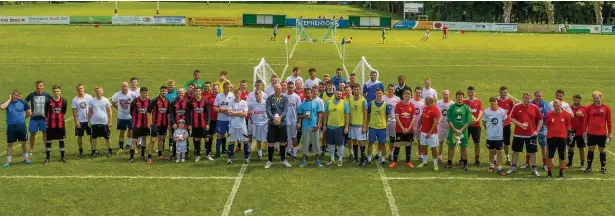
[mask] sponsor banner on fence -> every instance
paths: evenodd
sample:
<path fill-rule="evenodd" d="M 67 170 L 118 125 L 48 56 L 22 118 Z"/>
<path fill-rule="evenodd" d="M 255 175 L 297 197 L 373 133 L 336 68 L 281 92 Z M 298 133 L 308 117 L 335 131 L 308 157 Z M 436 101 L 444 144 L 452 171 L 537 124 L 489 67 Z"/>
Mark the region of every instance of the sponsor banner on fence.
<path fill-rule="evenodd" d="M 448 30 L 454 30 L 477 31 L 487 31 L 508 32 L 517 32 L 518 28 L 518 24 L 512 24 L 490 23 L 484 23 L 462 22 L 447 22 L 433 21 L 433 30 L 441 30 L 443 26 L 448 26 Z"/>
<path fill-rule="evenodd" d="M 392 26 L 393 29 L 414 29 L 417 27 L 418 23 L 418 21 L 410 20 L 394 20 Z"/>
<path fill-rule="evenodd" d="M 69 16 L 0 16 L 0 24 L 54 24 L 58 25 L 65 24 L 70 24 L 70 21 Z"/>
<path fill-rule="evenodd" d="M 601 33 L 604 34 L 615 34 L 615 25 L 603 25 L 601 28 Z"/>
<path fill-rule="evenodd" d="M 241 18 L 233 17 L 186 17 L 186 22 L 188 25 L 207 26 L 241 26 L 242 22 Z"/>
<path fill-rule="evenodd" d="M 349 28 L 349 21 L 345 19 L 343 20 L 318 19 L 300 19 L 299 21 L 303 26 L 307 27 L 328 28 L 333 23 L 335 23 L 337 29 L 338 28 Z M 295 18 L 287 18 L 285 22 L 286 26 L 297 26 L 297 19 Z"/>
<path fill-rule="evenodd" d="M 73 24 L 111 24 L 112 22 L 112 16 L 70 16 L 70 23 Z"/>
<path fill-rule="evenodd" d="M 583 25 L 571 24 L 567 26 L 567 32 L 574 33 L 592 33 L 597 34 L 601 33 L 601 26 L 599 25 Z"/>
<path fill-rule="evenodd" d="M 153 19 L 153 23 L 156 25 L 185 25 L 186 23 L 186 17 L 182 16 L 154 16 Z"/>
<path fill-rule="evenodd" d="M 112 19 L 112 24 L 117 25 L 149 25 L 153 24 L 153 16 L 113 16 Z"/>

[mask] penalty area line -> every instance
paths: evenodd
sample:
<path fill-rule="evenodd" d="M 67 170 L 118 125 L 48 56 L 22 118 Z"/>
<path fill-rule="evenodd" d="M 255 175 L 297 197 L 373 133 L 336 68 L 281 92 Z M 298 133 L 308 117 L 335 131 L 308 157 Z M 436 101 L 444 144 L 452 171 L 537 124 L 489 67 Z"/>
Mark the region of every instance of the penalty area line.
<path fill-rule="evenodd" d="M 380 179 L 383 185 L 387 199 L 388 199 L 389 205 L 391 209 L 391 212 L 393 216 L 399 216 L 398 209 L 396 205 L 394 197 L 392 193 L 392 191 L 388 182 L 388 179 L 384 173 L 384 171 L 380 163 L 377 162 L 378 172 L 380 176 Z"/>
<path fill-rule="evenodd" d="M 237 177 L 235 178 L 235 182 L 232 188 L 232 190 L 228 198 L 223 211 L 222 216 L 228 216 L 230 212 L 235 196 L 239 188 L 245 172 L 246 172 L 248 165 L 249 164 L 243 164 L 239 173 Z"/>
<path fill-rule="evenodd" d="M 230 38 L 226 39 L 221 39 L 223 40 L 215 45 L 219 45 L 234 38 L 236 36 L 231 36 Z"/>
<path fill-rule="evenodd" d="M 47 176 L 25 175 L 14 176 L 0 176 L 0 179 L 146 179 L 169 180 L 206 180 L 210 179 L 215 180 L 231 180 L 236 179 L 236 177 L 220 176 L 107 176 L 95 175 L 73 176 Z"/>
<path fill-rule="evenodd" d="M 615 181 L 615 178 L 601 178 L 583 177 L 577 178 L 571 177 L 567 179 L 560 179 L 554 178 L 556 179 L 536 178 L 509 178 L 505 177 L 499 178 L 472 177 L 471 177 L 388 177 L 387 180 L 459 180 L 482 181 Z"/>
<path fill-rule="evenodd" d="M 406 44 L 407 45 L 411 47 L 416 48 L 416 46 L 409 43 L 396 37 L 395 39 Z"/>

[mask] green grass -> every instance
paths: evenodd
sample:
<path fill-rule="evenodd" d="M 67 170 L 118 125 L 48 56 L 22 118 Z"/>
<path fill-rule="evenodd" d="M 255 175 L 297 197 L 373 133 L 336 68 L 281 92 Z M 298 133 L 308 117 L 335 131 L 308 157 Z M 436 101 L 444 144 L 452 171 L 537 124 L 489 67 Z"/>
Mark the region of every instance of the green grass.
<path fill-rule="evenodd" d="M 71 100 L 75 96 L 74 86 L 78 83 L 85 83 L 88 93 L 93 94 L 93 86 L 102 85 L 107 97 L 119 90 L 120 82 L 135 76 L 140 79 L 140 85 L 154 90 L 171 78 L 181 83 L 191 78 L 193 69 L 200 69 L 205 80 L 216 80 L 219 71 L 226 70 L 234 84 L 243 79 L 251 80 L 253 68 L 263 56 L 278 74 L 285 65 L 283 40 L 269 41 L 271 29 L 251 28 L 225 28 L 225 43 L 215 41 L 215 28 L 169 27 L 126 27 L 104 26 L 100 28 L 67 26 L 3 26 L 0 30 L 2 53 L 0 57 L 0 92 L 7 94 L 16 87 L 27 93 L 34 89 L 34 80 L 45 80 L 48 92 L 52 85 L 62 85 L 66 99 Z M 397 75 L 404 74 L 411 86 L 421 85 L 428 76 L 437 90 L 448 88 L 454 91 L 473 85 L 487 107 L 486 98 L 496 94 L 501 85 L 507 85 L 511 94 L 518 97 L 524 92 L 544 91 L 546 100 L 552 100 L 555 89 L 564 88 L 568 102 L 573 94 L 582 94 L 584 103 L 589 103 L 591 91 L 602 90 L 606 104 L 612 105 L 615 40 L 609 36 L 535 34 L 495 34 L 481 33 L 451 34 L 449 41 L 440 40 L 435 32 L 429 42 L 419 42 L 422 33 L 407 31 L 390 31 L 386 44 L 381 44 L 379 32 L 373 31 L 340 29 L 341 37 L 353 36 L 354 42 L 347 46 L 346 65 L 351 71 L 363 55 L 381 73 L 381 80 L 386 84 L 395 82 Z M 33 165 L 24 165 L 19 162 L 7 169 L 0 169 L 0 177 L 4 183 L 0 188 L 7 196 L 0 210 L 0 215 L 32 214 L 75 215 L 159 214 L 168 215 L 221 215 L 236 179 L 208 179 L 204 177 L 236 177 L 241 169 L 240 161 L 228 166 L 223 161 L 177 164 L 155 160 L 153 166 L 142 163 L 127 164 L 128 154 L 116 155 L 112 158 L 82 159 L 74 158 L 77 151 L 73 130 L 68 129 L 67 147 L 69 164 L 56 163 L 59 154 L 55 142 L 52 154 L 54 162 L 43 167 L 44 153 L 39 136 Z M 503 178 L 511 181 L 490 181 L 485 179 L 500 179 L 486 171 L 487 151 L 481 143 L 482 168 L 471 167 L 468 174 L 457 167 L 433 172 L 430 165 L 421 169 L 383 169 L 400 215 L 421 213 L 431 215 L 463 214 L 524 215 L 548 214 L 571 215 L 608 215 L 613 194 L 613 174 L 583 173 L 576 168 L 567 171 L 569 181 L 524 181 L 534 178 L 527 169 Z M 350 163 L 341 168 L 299 168 L 296 161 L 289 170 L 276 163 L 269 171 L 263 168 L 264 162 L 253 161 L 247 168 L 230 209 L 230 215 L 241 215 L 246 209 L 254 209 L 253 215 L 390 215 L 391 211 L 379 172 L 374 164 L 363 170 Z M 301 67 L 305 77 L 308 68 L 317 68 L 318 75 L 331 74 L 342 64 L 332 44 L 298 44 L 290 65 Z M 608 145 L 609 168 L 615 159 L 613 145 Z M 144 179 L 137 176 L 156 178 L 171 177 L 198 177 L 193 179 Z M 308 29 L 316 39 L 324 33 L 323 29 Z M 117 148 L 117 132 L 113 129 L 113 146 Z M 1 113 L 0 128 L 4 131 L 5 119 Z M 39 179 L 47 176 L 61 176 L 54 179 Z M 293 30 L 283 29 L 282 35 Z M 415 178 L 404 180 L 387 178 Z M 105 179 L 95 176 L 112 176 Z M 128 175 L 138 179 L 126 179 Z"/>
<path fill-rule="evenodd" d="M 344 15 L 342 16 L 347 17 L 350 15 L 375 16 L 391 16 L 391 15 L 377 10 L 369 11 L 359 8 L 350 6 L 311 4 L 302 4 L 290 3 L 286 4 L 272 3 L 233 3 L 229 5 L 228 3 L 212 3 L 172 2 L 160 2 L 160 14 L 164 16 L 196 16 L 219 17 L 240 17 L 245 13 L 268 14 L 276 14 L 285 15 L 295 18 L 302 16 L 305 18 L 315 18 L 326 15 L 328 17 Z M 55 4 L 44 4 L 10 5 L 0 6 L 0 15 L 23 16 L 49 15 L 78 16 L 114 15 L 115 1 L 110 2 L 75 3 Z M 118 14 L 124 16 L 149 16 L 156 15 L 156 2 L 118 2 Z"/>

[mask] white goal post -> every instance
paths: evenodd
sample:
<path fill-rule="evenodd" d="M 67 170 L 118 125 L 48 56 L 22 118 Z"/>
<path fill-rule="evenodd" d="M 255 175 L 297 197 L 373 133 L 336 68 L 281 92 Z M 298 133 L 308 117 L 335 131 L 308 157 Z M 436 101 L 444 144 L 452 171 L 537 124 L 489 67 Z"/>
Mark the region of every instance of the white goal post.
<path fill-rule="evenodd" d="M 374 71 L 377 73 L 377 80 L 379 80 L 379 74 L 378 70 L 374 69 L 367 61 L 365 57 L 366 56 L 362 56 L 360 61 L 355 68 L 351 73 L 355 73 L 356 75 L 360 76 L 361 80 L 361 84 L 365 83 L 366 82 L 366 78 L 365 77 L 367 73 L 368 78 L 370 74 L 373 70 Z M 346 76 L 349 77 L 350 77 L 350 73 L 346 72 Z"/>
<path fill-rule="evenodd" d="M 256 67 L 254 67 L 253 81 L 253 85 L 258 79 L 262 80 L 263 84 L 263 86 L 266 86 L 270 84 L 269 82 L 272 76 L 273 75 L 277 75 L 274 71 L 265 60 L 264 56 Z"/>

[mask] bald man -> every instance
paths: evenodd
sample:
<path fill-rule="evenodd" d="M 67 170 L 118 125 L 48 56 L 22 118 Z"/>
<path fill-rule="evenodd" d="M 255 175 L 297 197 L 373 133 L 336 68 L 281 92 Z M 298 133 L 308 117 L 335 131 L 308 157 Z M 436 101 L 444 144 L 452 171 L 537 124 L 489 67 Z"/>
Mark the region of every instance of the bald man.
<path fill-rule="evenodd" d="M 118 154 L 122 152 L 124 147 L 124 140 L 127 130 L 128 132 L 127 137 L 132 137 L 132 117 L 130 111 L 130 106 L 132 102 L 138 95 L 131 91 L 129 91 L 129 84 L 124 81 L 121 85 L 120 91 L 114 94 L 111 99 L 113 107 L 117 109 L 118 113 L 117 130 L 120 131 L 118 140 L 120 149 L 118 152 Z M 126 139 L 126 145 L 127 149 L 129 149 L 131 144 L 131 139 Z"/>

